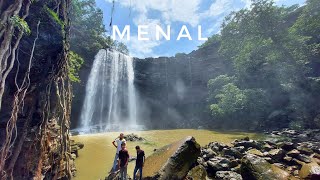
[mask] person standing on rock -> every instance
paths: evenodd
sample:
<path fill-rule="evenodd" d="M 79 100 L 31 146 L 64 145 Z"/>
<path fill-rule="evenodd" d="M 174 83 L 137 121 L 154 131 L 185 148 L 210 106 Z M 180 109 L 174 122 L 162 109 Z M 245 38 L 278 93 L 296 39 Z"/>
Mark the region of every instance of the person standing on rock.
<path fill-rule="evenodd" d="M 118 169 L 117 163 L 118 165 L 119 152 L 121 149 L 121 147 L 122 143 L 126 143 L 126 140 L 124 139 L 124 135 L 122 132 L 119 137 L 120 138 L 115 139 L 112 143 L 115 148 L 117 148 L 115 156 L 113 165 L 112 170 L 112 172 L 116 172 L 118 170 L 117 167 Z"/>
<path fill-rule="evenodd" d="M 129 154 L 126 148 L 126 144 L 124 141 L 121 145 L 121 150 L 119 152 L 118 167 L 120 170 L 120 180 L 126 180 L 127 178 L 127 169 L 129 158 Z"/>
<path fill-rule="evenodd" d="M 138 179 L 142 180 L 142 175 L 145 158 L 145 154 L 143 150 L 139 148 L 141 147 L 137 146 L 135 148 L 137 152 L 136 166 L 135 167 L 133 176 L 133 180 L 136 180 L 136 175 L 138 170 L 139 170 L 140 176 L 140 178 Z"/>

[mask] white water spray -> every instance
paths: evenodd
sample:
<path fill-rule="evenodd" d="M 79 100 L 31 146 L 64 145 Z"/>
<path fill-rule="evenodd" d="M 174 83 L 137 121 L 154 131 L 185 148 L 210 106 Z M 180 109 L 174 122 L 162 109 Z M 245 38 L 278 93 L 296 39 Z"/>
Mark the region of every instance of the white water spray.
<path fill-rule="evenodd" d="M 86 87 L 86 93 L 81 115 L 81 130 L 87 131 L 122 130 L 136 128 L 137 126 L 137 101 L 134 83 L 134 79 L 133 58 L 114 50 L 105 49 L 99 51 L 95 58 L 88 80 Z"/>

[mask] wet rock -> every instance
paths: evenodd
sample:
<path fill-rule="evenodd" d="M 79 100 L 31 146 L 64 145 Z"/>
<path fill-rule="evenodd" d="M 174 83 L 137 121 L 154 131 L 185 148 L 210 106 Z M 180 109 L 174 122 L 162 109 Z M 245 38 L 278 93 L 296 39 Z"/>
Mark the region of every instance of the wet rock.
<path fill-rule="evenodd" d="M 310 149 L 310 148 L 302 146 L 298 146 L 297 149 L 298 150 L 302 153 L 306 155 L 311 155 L 313 152 L 314 151 Z"/>
<path fill-rule="evenodd" d="M 298 135 L 300 134 L 295 130 L 290 129 L 286 129 L 282 131 L 282 135 L 283 134 L 291 136 Z"/>
<path fill-rule="evenodd" d="M 291 161 L 293 165 L 297 165 L 300 169 L 305 163 L 295 158 L 294 157 L 292 161 Z"/>
<path fill-rule="evenodd" d="M 306 163 L 310 163 L 311 162 L 311 158 L 310 157 L 303 154 L 299 154 L 296 158 L 301 161 L 302 161 Z"/>
<path fill-rule="evenodd" d="M 132 141 L 130 142 L 139 141 L 144 141 L 145 139 L 141 137 L 140 137 L 137 135 L 132 133 L 130 134 L 126 134 L 124 135 L 124 139 L 126 139 L 126 141 Z"/>
<path fill-rule="evenodd" d="M 245 151 L 246 150 L 244 146 L 239 146 L 235 147 L 232 147 L 241 153 L 244 153 Z"/>
<path fill-rule="evenodd" d="M 293 159 L 292 157 L 287 156 L 286 155 L 283 159 L 285 163 L 289 164 Z"/>
<path fill-rule="evenodd" d="M 222 151 L 223 150 L 221 149 L 228 148 L 228 146 L 222 143 L 216 142 L 212 142 L 208 144 L 208 147 L 212 149 L 213 151 L 218 152 Z"/>
<path fill-rule="evenodd" d="M 216 173 L 216 177 L 214 177 L 218 180 L 242 180 L 242 176 L 239 174 L 235 172 L 231 171 L 217 171 Z"/>
<path fill-rule="evenodd" d="M 305 164 L 304 164 L 299 172 L 299 177 L 303 179 L 317 180 L 320 179 L 320 167 L 317 163 L 311 162 L 313 163 Z"/>
<path fill-rule="evenodd" d="M 280 147 L 286 151 L 290 151 L 294 149 L 295 149 L 294 143 L 290 142 L 282 142 L 280 145 Z"/>
<path fill-rule="evenodd" d="M 187 175 L 186 179 L 191 180 L 199 180 L 206 179 L 207 175 L 206 169 L 201 165 L 199 165 L 195 167 L 190 170 Z"/>
<path fill-rule="evenodd" d="M 271 180 L 275 179 L 280 180 L 286 180 L 290 177 L 289 173 L 267 162 L 267 161 L 260 157 L 255 155 L 249 154 L 245 156 L 244 157 L 242 161 L 241 172 L 242 177 L 245 179 L 267 180 Z"/>
<path fill-rule="evenodd" d="M 256 149 L 251 149 L 247 151 L 247 154 L 252 154 L 262 157 L 265 155 L 260 151 Z"/>
<path fill-rule="evenodd" d="M 269 144 L 270 143 L 265 143 L 262 147 L 263 150 L 268 151 L 269 151 L 274 148 L 274 147 Z"/>
<path fill-rule="evenodd" d="M 222 150 L 222 154 L 225 156 L 231 156 L 237 158 L 242 158 L 243 156 L 243 154 L 235 148 L 225 148 Z"/>
<path fill-rule="evenodd" d="M 281 149 L 274 149 L 268 152 L 270 157 L 275 160 L 280 161 L 282 160 L 285 155 L 285 152 Z"/>
<path fill-rule="evenodd" d="M 182 179 L 186 176 L 189 171 L 191 167 L 197 160 L 200 155 L 200 146 L 195 140 L 195 138 L 190 136 L 177 142 L 173 143 L 158 150 L 153 154 L 146 158 L 144 169 L 144 173 L 143 174 L 144 178 L 157 178 L 158 180 L 169 179 Z"/>
<path fill-rule="evenodd" d="M 248 140 L 250 141 L 243 141 L 235 142 L 234 145 L 235 147 L 244 146 L 246 149 L 251 148 L 261 149 L 256 141 L 252 140 Z"/>
<path fill-rule="evenodd" d="M 218 155 L 216 152 L 211 149 L 204 149 L 202 152 L 203 156 L 202 156 L 204 160 L 207 160 L 205 161 L 209 160 L 209 159 L 214 157 Z"/>
<path fill-rule="evenodd" d="M 296 157 L 301 153 L 297 150 L 295 149 L 290 151 L 286 154 L 291 157 Z"/>
<path fill-rule="evenodd" d="M 214 175 L 217 171 L 225 171 L 230 170 L 231 167 L 230 166 L 231 161 L 229 159 L 222 157 L 216 157 L 211 159 L 207 162 L 208 166 L 208 172 L 210 175 Z"/>

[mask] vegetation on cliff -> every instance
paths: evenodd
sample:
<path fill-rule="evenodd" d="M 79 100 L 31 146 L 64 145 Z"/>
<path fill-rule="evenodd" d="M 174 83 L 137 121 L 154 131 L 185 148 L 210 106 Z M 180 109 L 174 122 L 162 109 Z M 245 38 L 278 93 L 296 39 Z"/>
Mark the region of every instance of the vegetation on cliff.
<path fill-rule="evenodd" d="M 320 56 L 320 39 L 318 35 L 320 30 L 320 2 L 316 0 L 308 0 L 305 6 L 301 7 L 296 6 L 286 7 L 280 7 L 275 5 L 273 1 L 267 0 L 257 0 L 252 2 L 251 9 L 243 9 L 237 12 L 230 14 L 224 21 L 222 25 L 221 34 L 213 36 L 199 48 L 203 48 L 211 45 L 214 43 L 220 46 L 219 52 L 220 56 L 226 60 L 231 62 L 233 70 L 227 74 L 216 77 L 208 82 L 209 95 L 208 101 L 214 122 L 218 122 L 223 127 L 231 127 L 256 128 L 259 126 L 272 126 L 280 128 L 290 126 L 294 128 L 315 127 L 313 120 L 319 112 L 320 87 L 319 68 L 320 64 L 319 60 Z"/>
<path fill-rule="evenodd" d="M 69 130 L 70 125 L 71 95 L 71 85 L 68 73 L 70 65 L 69 58 L 69 14 L 70 1 L 64 0 L 58 2 L 53 0 L 39 1 L 24 0 L 6 1 L 0 0 L 1 15 L 0 36 L 1 76 L 0 101 L 1 105 L 0 112 L 0 157 L 0 179 L 40 179 L 45 178 L 50 179 L 71 178 L 73 162 L 70 157 Z"/>

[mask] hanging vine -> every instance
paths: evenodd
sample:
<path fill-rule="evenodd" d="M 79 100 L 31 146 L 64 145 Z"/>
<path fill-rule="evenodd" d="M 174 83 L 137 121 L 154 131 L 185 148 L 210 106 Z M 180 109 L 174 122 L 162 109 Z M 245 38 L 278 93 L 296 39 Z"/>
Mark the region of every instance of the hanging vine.
<path fill-rule="evenodd" d="M 31 0 L 13 0 L 15 1 L 0 0 L 0 38 L 1 42 L 0 49 L 0 111 L 1 109 L 2 100 L 5 89 L 5 82 L 8 75 L 11 71 L 14 65 L 16 52 L 17 48 L 24 33 L 30 33 L 30 30 L 27 23 L 26 24 L 25 19 L 29 14 L 29 8 L 31 4 Z M 0 172 L 1 170 L 1 163 L 0 165 Z"/>
<path fill-rule="evenodd" d="M 5 162 L 7 161 L 9 152 L 11 147 L 12 147 L 15 142 L 17 135 L 16 129 L 17 129 L 16 125 L 18 118 L 18 113 L 22 105 L 28 89 L 30 84 L 30 71 L 37 38 L 38 40 L 40 20 L 37 25 L 37 36 L 34 41 L 31 53 L 29 60 L 28 67 L 27 71 L 26 71 L 22 82 L 20 87 L 16 82 L 17 91 L 15 92 L 11 114 L 11 116 L 6 125 L 6 132 L 4 142 L 1 149 L 0 154 L 0 171 L 2 176 L 6 177 L 7 175 L 5 170 L 4 169 Z M 14 62 L 16 59 L 16 55 L 19 52 L 15 52 L 18 46 L 18 43 L 16 43 L 13 48 L 14 50 L 13 54 L 12 54 L 10 66 L 12 70 Z M 19 32 L 19 42 L 21 38 L 23 33 Z M 10 72 L 7 72 L 6 76 Z M 13 169 L 9 169 L 10 172 Z M 15 134 L 12 133 L 15 131 Z M 17 80 L 14 81 L 17 82 Z"/>
<path fill-rule="evenodd" d="M 19 43 L 24 34 L 31 33 L 28 24 L 23 20 L 28 16 L 31 0 L 14 0 L 12 3 L 5 0 L 0 0 L 0 14 L 1 18 L 0 25 L 0 38 L 1 42 L 0 49 L 0 111 L 1 109 L 1 104 L 4 92 L 5 82 L 7 77 L 13 68 L 16 62 L 18 62 L 15 78 L 16 89 L 13 98 L 11 115 L 6 125 L 5 137 L 0 150 L 0 179 L 13 179 L 13 171 L 24 142 L 25 138 L 28 134 L 28 128 L 35 110 L 36 103 L 34 97 L 28 98 L 28 94 L 33 90 L 30 87 L 31 81 L 30 73 L 36 44 L 39 37 L 39 32 L 40 20 L 37 25 L 36 38 L 34 39 L 28 64 L 27 70 L 23 72 L 19 69 L 20 64 L 19 59 Z M 51 179 L 59 179 L 63 177 L 70 179 L 72 175 L 70 165 L 71 152 L 69 141 L 70 117 L 72 96 L 71 85 L 68 75 L 69 69 L 69 18 L 69 14 L 70 0 L 61 0 L 56 7 L 56 11 L 62 19 L 63 24 L 62 28 L 63 44 L 63 51 L 58 57 L 56 63 L 52 65 L 51 73 L 45 82 L 40 82 L 46 84 L 44 103 L 42 107 L 42 122 L 39 127 L 38 135 L 35 137 L 33 147 L 37 147 L 38 142 L 40 142 L 40 156 L 37 163 L 37 169 L 34 174 L 34 179 L 40 179 L 50 170 Z M 18 135 L 17 128 L 18 115 L 23 109 L 26 99 L 30 107 L 27 117 L 24 123 L 22 133 L 19 133 L 20 137 L 18 143 L 16 140 Z M 54 154 L 51 136 L 50 135 L 50 123 L 53 121 L 57 122 L 59 126 L 58 136 L 53 139 L 60 142 L 55 145 L 59 150 L 59 154 Z M 21 83 L 17 82 L 18 74 L 19 73 L 24 73 Z M 51 102 L 58 102 L 57 107 L 51 108 Z M 46 161 L 49 157 L 50 161 Z"/>

